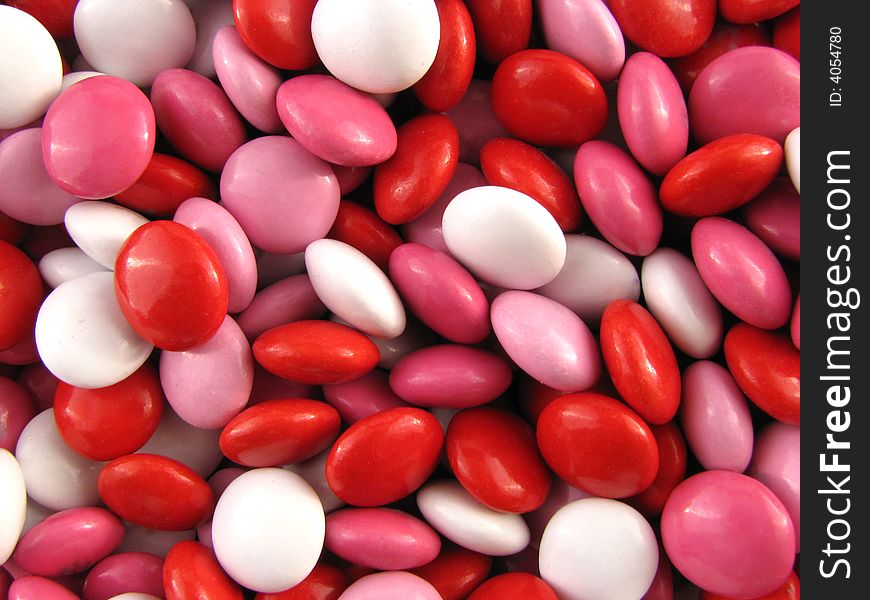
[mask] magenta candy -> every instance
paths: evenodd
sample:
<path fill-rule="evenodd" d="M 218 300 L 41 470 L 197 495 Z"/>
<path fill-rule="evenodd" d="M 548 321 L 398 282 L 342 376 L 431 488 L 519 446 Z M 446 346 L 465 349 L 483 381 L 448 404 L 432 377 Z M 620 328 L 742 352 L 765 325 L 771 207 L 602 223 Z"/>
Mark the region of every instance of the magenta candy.
<path fill-rule="evenodd" d="M 760 431 L 748 474 L 766 485 L 781 501 L 790 515 L 795 531 L 795 553 L 800 553 L 800 427 L 773 422 Z M 844 501 L 834 508 L 842 511 Z"/>
<path fill-rule="evenodd" d="M 22 385 L 8 378 L 0 376 L 0 449 L 5 449 L 14 454 L 20 434 L 28 423 L 36 414 L 36 409 L 31 395 Z"/>
<path fill-rule="evenodd" d="M 37 362 L 28 365 L 21 369 L 16 377 L 16 381 L 24 387 L 30 394 L 35 404 L 37 412 L 41 412 L 49 407 L 53 406 L 54 397 L 59 381 L 41 362 Z"/>
<path fill-rule="evenodd" d="M 664 508 L 661 524 L 662 539 L 668 556 L 674 566 L 689 580 L 705 590 L 728 597 L 753 598 L 772 592 L 784 582 L 791 571 L 794 560 L 794 529 L 786 508 L 768 488 L 751 477 L 727 471 L 705 471 L 683 481 L 672 492 Z"/>
<path fill-rule="evenodd" d="M 47 578 L 36 576 L 23 576 L 13 581 L 8 593 L 8 600 L 79 600 L 79 597 L 59 583 Z"/>
<path fill-rule="evenodd" d="M 226 316 L 216 334 L 206 343 L 186 351 L 179 352 L 163 351 L 160 358 L 160 381 L 168 401 L 180 418 L 194 427 L 205 429 L 214 429 L 222 427 L 244 408 L 250 398 L 253 381 L 254 360 L 250 345 L 241 329 L 231 317 Z"/>
<path fill-rule="evenodd" d="M 788 177 L 778 177 L 759 197 L 740 208 L 746 226 L 775 252 L 784 257 L 796 261 L 800 261 L 800 196 Z"/>
<path fill-rule="evenodd" d="M 81 199 L 60 188 L 47 173 L 42 153 L 42 141 L 43 133 L 41 128 L 30 128 L 11 135 L 0 143 L 0 211 L 17 220 L 34 225 L 56 225 L 62 223 L 66 210 Z"/>
<path fill-rule="evenodd" d="M 490 102 L 491 82 L 487 80 L 473 79 L 470 84 L 466 93 L 460 103 L 445 114 L 453 121 L 459 135 L 460 145 L 460 161 L 475 165 L 479 164 L 479 158 L 482 147 L 490 140 L 501 137 L 510 137 L 510 135 L 496 118 Z"/>
<path fill-rule="evenodd" d="M 83 600 L 107 600 L 119 594 L 131 592 L 147 593 L 163 598 L 163 585 L 162 581 L 163 559 L 156 555 L 143 552 L 127 552 L 112 555 L 100 561 L 90 570 L 84 583 Z"/>
<path fill-rule="evenodd" d="M 268 136 L 255 139 L 240 147 L 229 159 L 221 175 L 220 190 L 223 205 L 238 221 L 253 245 L 268 252 L 289 254 L 303 251 L 310 242 L 325 237 L 332 225 L 338 212 L 340 198 L 338 183 L 328 163 L 308 152 L 296 141 L 288 137 Z"/>
<path fill-rule="evenodd" d="M 398 397 L 389 386 L 389 375 L 382 370 L 376 369 L 361 377 L 346 383 L 323 385 L 324 400 L 337 410 L 343 422 L 350 425 L 373 414 L 394 408 L 409 405 Z"/>
<path fill-rule="evenodd" d="M 239 326 L 251 342 L 264 332 L 277 326 L 296 321 L 321 318 L 326 312 L 326 308 L 317 296 L 310 282 L 308 275 L 304 273 L 288 277 L 266 287 L 258 292 L 250 304 L 237 318 Z"/>
<path fill-rule="evenodd" d="M 331 76 L 313 74 L 294 77 L 282 84 L 277 93 L 277 105 L 280 119 L 291 135 L 313 154 L 332 163 L 348 167 L 371 166 L 385 161 L 395 152 L 397 144 L 396 129 L 384 108 L 372 97 L 349 86 Z"/>
<path fill-rule="evenodd" d="M 793 343 L 798 350 L 800 350 L 800 295 L 798 295 L 791 318 L 790 331 L 790 336 Z"/>
<path fill-rule="evenodd" d="M 729 51 L 715 59 L 701 71 L 691 89 L 688 106 L 692 132 L 699 144 L 705 144 L 719 138 L 738 133 L 754 133 L 772 138 L 782 145 L 788 133 L 800 125 L 800 63 L 785 52 L 769 47 L 749 46 Z"/>
<path fill-rule="evenodd" d="M 741 473 L 748 467 L 753 451 L 753 427 L 748 402 L 727 370 L 718 364 L 706 360 L 693 363 L 682 372 L 682 396 L 679 412 L 680 420 L 688 443 L 694 455 L 705 469 L 712 470 L 718 469 Z"/>
<path fill-rule="evenodd" d="M 71 87 L 58 97 L 48 110 L 43 124 L 42 155 L 48 174 L 60 188 L 81 198 L 98 199 L 110 197 L 126 189 L 138 180 L 152 157 L 156 136 L 154 111 L 147 97 L 134 85 L 128 81 L 110 76 L 88 78 Z"/>
<path fill-rule="evenodd" d="M 788 281 L 781 265 L 767 246 L 747 229 L 733 221 L 719 217 L 705 217 L 696 222 L 691 235 L 692 254 L 701 277 L 711 292 L 724 307 L 749 324 L 764 329 L 777 329 L 788 321 L 791 310 L 791 294 Z"/>
<path fill-rule="evenodd" d="M 325 545 L 327 549 L 344 559 L 359 565 L 380 570 L 403 570 L 421 566 L 434 560 L 440 551 L 441 543 L 439 536 L 428 524 L 402 511 L 386 508 L 349 508 L 333 512 L 327 517 Z"/>
<path fill-rule="evenodd" d="M 367 575 L 357 580 L 340 596 L 340 600 L 442 600 L 442 596 L 432 585 L 422 578 L 405 571 L 387 571 Z"/>
<path fill-rule="evenodd" d="M 482 342 L 491 330 L 489 319 L 489 304 L 483 292 L 472 275 L 449 255 L 420 244 L 409 243 L 398 247 L 390 254 L 389 267 L 390 277 L 410 309 L 418 317 L 436 333 L 452 342 L 470 344 Z"/>
<path fill-rule="evenodd" d="M 17 564 L 30 573 L 43 576 L 57 576 L 82 572 L 110 554 L 119 546 L 124 536 L 124 526 L 120 519 L 104 508 L 72 508 L 53 514 L 30 529 L 19 541 L 14 557 Z"/>
<path fill-rule="evenodd" d="M 40 360 L 35 343 L 35 339 L 32 336 L 28 336 L 21 341 L 10 347 L 0 351 L 0 364 L 13 365 L 28 365 L 36 362 Z"/>
<path fill-rule="evenodd" d="M 357 189 L 370 177 L 373 171 L 373 167 L 349 167 L 333 164 L 331 165 L 339 184 L 341 195 L 343 197 Z"/>
<path fill-rule="evenodd" d="M 293 382 L 274 375 L 255 363 L 253 385 L 250 398 L 249 405 L 253 405 L 267 400 L 298 397 L 317 399 L 319 395 L 314 386 Z"/>
<path fill-rule="evenodd" d="M 453 408 L 466 408 L 483 404 L 493 400 L 506 391 L 512 380 L 512 372 L 505 361 L 491 352 L 468 346 L 445 344 L 427 347 L 416 351 L 403 358 L 392 369 L 390 376 L 390 386 L 401 399 L 419 406 Z"/>
<path fill-rule="evenodd" d="M 257 284 L 257 268 L 253 250 L 241 227 L 229 212 L 218 204 L 204 198 L 190 198 L 181 204 L 174 215 L 173 220 L 192 229 L 201 235 L 218 256 L 227 278 L 228 286 L 228 313 L 236 313 L 245 309 L 253 300 Z"/>
<path fill-rule="evenodd" d="M 276 103 L 276 95 L 282 80 L 278 70 L 261 59 L 248 48 L 239 35 L 235 27 L 230 25 L 222 28 L 216 33 L 213 44 L 213 55 L 215 71 L 222 87 L 234 106 L 248 122 L 264 133 L 279 133 L 284 129 L 279 118 Z"/>
<path fill-rule="evenodd" d="M 386 339 L 367 336 L 377 347 L 381 357 L 377 366 L 383 369 L 392 369 L 399 361 L 415 351 L 431 346 L 436 343 L 436 337 L 434 333 L 414 319 L 409 319 L 402 334 L 392 339 Z M 333 316 L 332 321 L 342 322 Z"/>
<path fill-rule="evenodd" d="M 230 155 L 246 141 L 246 134 L 240 117 L 222 89 L 209 79 L 195 72 L 184 69 L 169 69 L 159 74 L 151 86 L 151 100 L 160 130 L 181 155 L 206 170 L 217 172 L 223 168 Z"/>
<path fill-rule="evenodd" d="M 620 75 L 617 94 L 617 107 L 620 126 L 629 149 L 636 160 L 647 170 L 656 175 L 662 176 L 681 159 L 685 156 L 688 144 L 689 128 L 688 112 L 681 88 L 667 64 L 655 55 L 647 52 L 638 52 L 630 57 Z"/>
<path fill-rule="evenodd" d="M 573 392 L 585 390 L 595 384 L 601 373 L 601 361 L 597 343 L 587 325 L 574 313 L 559 303 L 534 293 L 522 291 L 509 291 L 501 294 L 492 302 L 491 315 L 493 329 L 498 340 L 510 358 L 525 372 L 545 385 L 560 391 Z"/>
<path fill-rule="evenodd" d="M 655 189 L 646 175 L 628 154 L 609 142 L 593 140 L 585 143 L 578 150 L 574 164 L 574 177 L 577 190 L 584 208 L 590 219 L 605 239 L 621 251 L 638 256 L 645 256 L 651 253 L 659 243 L 663 225 L 661 209 L 657 201 Z"/>

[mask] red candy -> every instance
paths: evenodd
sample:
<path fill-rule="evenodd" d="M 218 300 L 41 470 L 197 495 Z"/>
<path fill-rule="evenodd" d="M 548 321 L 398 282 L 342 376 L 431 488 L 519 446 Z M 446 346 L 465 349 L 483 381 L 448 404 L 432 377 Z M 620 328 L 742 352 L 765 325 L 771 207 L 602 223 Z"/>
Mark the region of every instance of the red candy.
<path fill-rule="evenodd" d="M 208 341 L 217 331 L 226 316 L 228 301 L 227 280 L 217 255 L 201 236 L 185 226 L 169 221 L 155 221 L 140 227 L 126 241 L 119 252 L 115 267 L 115 290 L 123 313 L 137 333 L 161 349 L 173 351 L 187 350 Z"/>
<path fill-rule="evenodd" d="M 652 425 L 650 428 L 656 441 L 659 457 L 659 468 L 655 479 L 651 485 L 641 493 L 625 500 L 648 517 L 658 517 L 661 513 L 668 498 L 673 490 L 685 477 L 687 466 L 687 447 L 682 431 L 675 421 L 671 421 L 662 425 Z"/>
<path fill-rule="evenodd" d="M 0 240 L 0 316 L 0 350 L 4 350 L 13 346 L 32 334 L 36 315 L 43 298 L 42 280 L 35 265 L 22 251 L 5 241 Z"/>
<path fill-rule="evenodd" d="M 173 546 L 166 557 L 163 570 L 163 583 L 167 600 L 186 600 L 204 598 L 226 600 L 244 600 L 241 588 L 227 576 L 218 563 L 211 549 L 199 543 L 191 541 L 182 541 Z"/>
<path fill-rule="evenodd" d="M 402 244 L 402 240 L 393 228 L 370 210 L 354 202 L 346 200 L 341 200 L 335 222 L 326 237 L 347 243 L 363 253 L 383 270 L 387 270 L 389 258 L 393 250 Z"/>
<path fill-rule="evenodd" d="M 376 366 L 380 358 L 379 350 L 366 336 L 347 326 L 327 321 L 316 321 L 310 320 L 291 323 L 270 330 L 259 336 L 253 345 L 254 356 L 257 362 L 272 373 L 295 382 L 313 385 L 320 385 L 346 382 L 366 374 Z"/>
<path fill-rule="evenodd" d="M 444 600 L 463 600 L 486 579 L 492 567 L 492 559 L 487 556 L 450 543 L 443 543 L 441 552 L 436 559 L 426 565 L 409 571 L 429 582 L 439 593 Z"/>
<path fill-rule="evenodd" d="M 499 575 L 488 580 L 475 590 L 468 596 L 468 600 L 557 600 L 556 594 L 552 587 L 539 577 L 526 572 L 513 572 Z"/>
<path fill-rule="evenodd" d="M 769 20 L 782 14 L 799 5 L 800 0 L 719 0 L 719 12 L 725 19 L 734 23 L 743 24 Z"/>
<path fill-rule="evenodd" d="M 800 580 L 793 570 L 781 587 L 770 593 L 760 597 L 753 598 L 752 600 L 800 600 Z M 706 591 L 702 591 L 699 600 L 737 600 L 735 599 Z"/>
<path fill-rule="evenodd" d="M 30 14 L 38 20 L 55 38 L 64 39 L 72 37 L 73 33 L 73 17 L 78 0 L 6 0 L 6 4 Z"/>
<path fill-rule="evenodd" d="M 352 583 L 351 579 L 339 569 L 328 564 L 318 563 L 307 577 L 300 583 L 285 591 L 274 593 L 259 593 L 255 596 L 255 600 L 337 600 L 348 586 Z"/>
<path fill-rule="evenodd" d="M 424 483 L 435 469 L 443 444 L 443 432 L 436 418 L 426 411 L 416 408 L 394 408 L 360 420 L 343 433 L 332 447 L 326 463 L 326 479 L 331 489 L 339 498 L 352 505 L 368 507 L 382 506 L 399 500 L 412 493 Z"/>
<path fill-rule="evenodd" d="M 774 25 L 773 38 L 773 43 L 776 48 L 788 53 L 798 60 L 800 60 L 800 7 L 799 5 L 779 18 Z"/>
<path fill-rule="evenodd" d="M 233 0 L 234 19 L 239 35 L 248 47 L 262 59 L 278 68 L 298 70 L 310 68 L 318 61 L 311 34 L 311 17 L 317 0 Z"/>
<path fill-rule="evenodd" d="M 136 183 L 122 192 L 115 195 L 115 200 L 120 204 L 143 214 L 165 217 L 171 217 L 182 202 L 193 197 L 203 197 L 216 200 L 215 186 L 206 174 L 188 162 L 170 155 L 154 153 L 147 167 Z"/>
<path fill-rule="evenodd" d="M 397 224 L 408 222 L 421 214 L 435 202 L 453 177 L 459 158 L 459 139 L 456 128 L 447 116 L 435 114 L 427 114 L 412 119 L 398 129 L 398 143 L 396 152 L 391 158 L 376 167 L 374 173 L 374 200 L 377 213 L 386 223 Z"/>
<path fill-rule="evenodd" d="M 198 474 L 185 465 L 167 457 L 149 454 L 132 454 L 114 460 L 105 466 L 100 474 L 98 482 L 100 497 L 111 510 L 126 520 L 143 527 L 167 531 L 179 531 L 193 528 L 209 517 L 214 507 L 214 498 L 211 488 Z"/>
<path fill-rule="evenodd" d="M 339 433 L 341 422 L 338 412 L 329 405 L 319 401 L 304 399 L 277 399 L 260 403 L 245 410 L 231 420 L 223 429 L 220 439 L 221 450 L 232 462 L 251 467 L 267 467 L 303 461 L 318 454 L 329 446 Z"/>
<path fill-rule="evenodd" d="M 588 69 L 575 60 L 563 54 L 549 50 L 526 50 L 512 55 L 501 62 L 493 77 L 491 96 L 492 108 L 498 120 L 512 135 L 531 144 L 556 147 L 578 145 L 598 135 L 605 125 L 608 109 L 606 96 L 600 83 Z"/>
<path fill-rule="evenodd" d="M 654 424 L 661 424 L 673 419 L 679 406 L 681 390 L 679 369 L 674 352 L 669 341 L 659 325 L 649 312 L 637 303 L 627 300 L 617 300 L 609 305 L 602 316 L 601 329 L 602 354 L 609 373 L 617 390 L 628 405 L 648 422 Z"/>
<path fill-rule="evenodd" d="M 487 61 L 496 64 L 512 54 L 528 47 L 531 33 L 533 10 L 532 0 L 467 0 L 468 8 L 473 19 L 481 53 Z"/>
<path fill-rule="evenodd" d="M 163 412 L 164 400 L 159 378 L 152 367 L 147 363 L 121 382 L 109 387 L 97 389 L 78 388 L 61 381 L 58 385 L 54 401 L 54 413 L 59 432 L 67 444 L 82 455 L 97 461 L 111 460 L 134 452 L 142 447 L 156 430 Z"/>
<path fill-rule="evenodd" d="M 481 150 L 480 160 L 481 168 L 489 184 L 515 189 L 533 198 L 546 208 L 556 220 L 562 230 L 568 232 L 577 229 L 582 219 L 581 205 L 573 184 L 566 174 L 556 163 L 537 148 L 519 141 L 506 138 L 498 138 L 488 142 Z"/>
<path fill-rule="evenodd" d="M 610 7 L 624 35 L 631 41 L 641 48 L 662 57 L 676 57 L 688 55 L 698 49 L 709 36 L 713 28 L 716 15 L 716 0 L 611 0 Z"/>
<path fill-rule="evenodd" d="M 507 412 L 489 408 L 477 408 L 462 411 L 453 417 L 447 430 L 445 446 L 451 469 L 462 485 L 479 501 L 489 507 L 502 512 L 525 513 L 536 509 L 545 501 L 552 481 L 551 475 L 536 446 L 534 432 L 530 426 L 518 416 Z"/>
<path fill-rule="evenodd" d="M 724 348 L 728 368 L 741 389 L 753 403 L 774 418 L 791 425 L 800 425 L 800 353 L 786 335 L 760 329 L 744 323 L 739 323 L 732 328 L 725 337 Z"/>

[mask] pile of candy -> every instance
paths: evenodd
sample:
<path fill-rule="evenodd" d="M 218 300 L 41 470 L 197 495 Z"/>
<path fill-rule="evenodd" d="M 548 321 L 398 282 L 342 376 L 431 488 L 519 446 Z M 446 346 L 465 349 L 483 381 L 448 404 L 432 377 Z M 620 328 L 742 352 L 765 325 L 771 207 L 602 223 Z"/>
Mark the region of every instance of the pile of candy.
<path fill-rule="evenodd" d="M 800 385 L 799 217 L 799 0 L 5 0 L 0 12 L 0 597 L 12 600 L 287 599 L 349 600 L 622 600 L 798 598 Z"/>

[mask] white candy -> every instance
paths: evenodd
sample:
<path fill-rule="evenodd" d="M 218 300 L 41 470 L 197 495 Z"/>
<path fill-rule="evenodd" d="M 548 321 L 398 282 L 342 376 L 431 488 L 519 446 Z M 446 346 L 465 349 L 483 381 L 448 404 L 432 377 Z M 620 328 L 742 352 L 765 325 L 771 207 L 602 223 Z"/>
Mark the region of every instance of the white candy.
<path fill-rule="evenodd" d="M 6 449 L 0 448 L 0 566 L 4 563 L 13 553 L 25 523 L 27 500 L 24 477 L 16 458 Z"/>
<path fill-rule="evenodd" d="M 785 160 L 788 173 L 796 190 L 800 193 L 800 126 L 788 133 L 784 144 Z"/>
<path fill-rule="evenodd" d="M 194 427 L 181 419 L 168 405 L 164 410 L 160 423 L 148 442 L 136 453 L 161 455 L 171 458 L 186 465 L 205 478 L 213 473 L 223 458 L 219 445 L 220 429 L 202 429 Z"/>
<path fill-rule="evenodd" d="M 349 324 L 364 333 L 377 337 L 390 339 L 399 336 L 405 329 L 406 317 L 402 303 L 393 285 L 380 268 L 360 251 L 343 242 L 330 239 L 320 239 L 309 244 L 305 251 L 305 262 L 310 280 L 316 294 L 327 308 Z"/>
<path fill-rule="evenodd" d="M 50 287 L 55 288 L 65 281 L 93 272 L 106 271 L 106 268 L 95 261 L 78 248 L 61 248 L 45 254 L 39 262 L 38 266 L 41 276 Z"/>
<path fill-rule="evenodd" d="M 123 244 L 132 233 L 141 226 L 149 222 L 146 218 L 129 209 L 103 201 L 84 201 L 71 206 L 64 215 L 64 223 L 69 234 L 78 247 L 94 260 L 108 269 L 113 270 L 117 256 Z"/>
<path fill-rule="evenodd" d="M 53 38 L 41 23 L 28 13 L 5 5 L 0 5 L 0 129 L 10 129 L 27 125 L 44 114 L 50 104 L 60 91 L 63 74 L 60 54 Z"/>
<path fill-rule="evenodd" d="M 193 16 L 196 28 L 196 41 L 192 56 L 186 68 L 197 72 L 209 78 L 214 79 L 216 75 L 212 51 L 213 42 L 217 31 L 223 27 L 234 23 L 233 8 L 232 0 L 185 0 Z"/>
<path fill-rule="evenodd" d="M 410 87 L 426 74 L 435 59 L 440 39 L 440 22 L 434 0 L 318 0 L 312 17 L 311 30 L 316 51 L 325 66 L 338 79 L 358 89 L 373 93 L 397 92 Z"/>
<path fill-rule="evenodd" d="M 141 87 L 150 86 L 161 71 L 186 65 L 192 56 L 196 40 L 196 30 L 193 17 L 183 0 L 80 0 L 74 13 L 74 28 L 76 40 L 83 56 L 95 69 L 104 73 L 126 79 Z"/>
<path fill-rule="evenodd" d="M 565 236 L 567 244 L 567 256 L 563 267 L 554 280 L 535 291 L 558 302 L 578 314 L 584 322 L 590 325 L 597 324 L 608 304 L 617 299 L 628 299 L 636 301 L 640 295 L 640 279 L 634 265 L 618 250 L 606 242 L 590 236 L 571 234 Z"/>
<path fill-rule="evenodd" d="M 322 551 L 325 533 L 325 516 L 316 492 L 299 475 L 280 468 L 261 468 L 246 472 L 230 483 L 217 502 L 212 523 L 212 539 L 217 559 L 229 576 L 242 585 L 258 592 L 273 593 L 295 586 L 305 578 L 315 566 Z"/>
<path fill-rule="evenodd" d="M 700 359 L 710 357 L 718 351 L 721 345 L 723 333 L 723 321 L 721 308 L 703 282 L 692 260 L 675 250 L 668 248 L 659 248 L 644 259 L 641 271 L 643 291 L 648 308 L 671 340 L 678 348 L 690 356 Z"/>
<path fill-rule="evenodd" d="M 21 433 L 16 450 L 16 457 L 23 473 L 28 496 L 46 508 L 57 511 L 78 507 L 95 506 L 101 503 L 97 486 L 98 477 L 104 463 L 88 459 L 71 450 L 61 437 L 56 425 L 53 409 L 49 408 L 32 419 Z"/>
<path fill-rule="evenodd" d="M 471 550 L 491 556 L 507 556 L 522 551 L 530 542 L 530 532 L 521 515 L 498 512 L 487 507 L 475 500 L 456 480 L 441 480 L 428 483 L 418 492 L 416 500 L 419 509 L 426 521 L 441 534 L 457 544 Z"/>
<path fill-rule="evenodd" d="M 45 299 L 38 313 L 35 328 L 36 345 L 43 363 L 56 377 L 73 386 L 93 389 L 114 385 L 135 372 L 147 359 L 154 346 L 137 335 L 123 315 L 115 297 L 113 272 L 94 272 L 63 282 Z"/>
<path fill-rule="evenodd" d="M 486 282 L 507 289 L 530 290 L 547 284 L 557 276 L 565 263 L 567 250 L 565 237 L 554 218 L 542 205 L 523 193 L 499 186 L 483 186 L 462 191 L 448 205 L 442 218 L 442 230 L 445 242 L 452 255 L 469 269 L 472 273 Z"/>
<path fill-rule="evenodd" d="M 653 580 L 658 564 L 658 548 L 655 534 L 646 519 L 632 507 L 615 500 L 599 498 L 586 498 L 569 503 L 556 512 L 544 531 L 539 550 L 539 565 L 541 577 L 551 585 L 561 600 L 638 600 L 643 597 Z"/>

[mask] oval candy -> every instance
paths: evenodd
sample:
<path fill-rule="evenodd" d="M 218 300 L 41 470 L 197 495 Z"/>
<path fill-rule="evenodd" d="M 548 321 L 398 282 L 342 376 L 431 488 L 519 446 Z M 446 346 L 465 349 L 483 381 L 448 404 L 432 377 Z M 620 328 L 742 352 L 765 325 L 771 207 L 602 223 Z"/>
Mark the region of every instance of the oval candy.
<path fill-rule="evenodd" d="M 311 36 L 311 20 L 316 0 L 272 0 L 265 2 L 261 0 L 233 0 L 234 20 L 241 38 L 250 49 L 265 61 L 281 69 L 290 70 L 310 69 L 318 60 Z"/>
<path fill-rule="evenodd" d="M 497 2 L 490 2 L 486 0 L 469 0 L 467 4 L 475 25 L 476 33 L 479 39 L 480 52 L 483 58 L 493 64 L 498 64 L 508 56 L 528 47 L 531 33 L 533 7 L 531 0 L 501 0 Z"/>
<path fill-rule="evenodd" d="M 353 583 L 340 595 L 339 600 L 441 600 L 441 596 L 435 588 L 422 578 L 405 571 L 386 571 L 366 575 Z"/>
<path fill-rule="evenodd" d="M 784 258 L 796 261 L 800 261 L 800 195 L 787 177 L 777 177 L 770 186 L 755 199 L 742 207 L 741 212 L 745 226 L 757 236 L 772 250 Z"/>
<path fill-rule="evenodd" d="M 412 573 L 428 581 L 439 593 L 444 600 L 463 600 L 472 591 L 486 579 L 492 567 L 492 558 L 467 549 L 449 542 L 443 542 L 440 554 L 431 562 L 426 565 L 411 570 Z"/>
<path fill-rule="evenodd" d="M 327 310 L 315 293 L 307 273 L 288 277 L 261 289 L 254 297 L 246 309 L 237 316 L 237 323 L 250 341 L 252 341 L 268 330 L 290 322 L 320 318 Z"/>
<path fill-rule="evenodd" d="M 764 427 L 760 432 L 753 451 L 752 461 L 747 474 L 760 481 L 772 491 L 783 504 L 788 512 L 795 530 L 795 553 L 800 553 L 800 427 L 777 422 L 772 422 Z"/>
<path fill-rule="evenodd" d="M 42 282 L 37 268 L 26 254 L 8 242 L 0 240 L 0 309 L 2 316 L 0 320 L 0 350 L 6 350 L 31 336 L 43 298 Z"/>
<path fill-rule="evenodd" d="M 189 198 L 205 196 L 212 198 L 216 197 L 214 186 L 206 174 L 188 162 L 170 155 L 154 153 L 147 167 L 136 183 L 114 197 L 119 204 L 146 214 L 167 217 L 171 217 L 182 203 Z"/>
<path fill-rule="evenodd" d="M 611 0 L 610 8 L 626 38 L 642 49 L 655 54 L 660 57 L 675 57 L 687 55 L 698 49 L 709 36 L 713 28 L 717 13 L 715 0 L 691 0 L 683 2 L 674 2 L 670 0 Z"/>
<path fill-rule="evenodd" d="M 84 583 L 83 596 L 88 600 L 97 600 L 97 598 L 110 598 L 118 594 L 129 593 L 135 590 L 141 593 L 149 593 L 158 597 L 163 593 L 162 576 L 164 561 L 162 557 L 143 552 L 124 552 L 111 555 L 100 561 L 90 569 Z"/>
<path fill-rule="evenodd" d="M 134 231 L 150 221 L 137 212 L 111 203 L 99 201 L 87 201 L 78 203 L 66 211 L 64 218 L 65 228 L 76 245 L 87 255 L 106 269 L 114 270 L 118 254 L 124 243 Z"/>
<path fill-rule="evenodd" d="M 0 448 L 0 492 L 0 558 L 5 564 L 15 549 L 25 523 L 27 500 L 24 475 L 15 456 L 5 448 Z"/>
<path fill-rule="evenodd" d="M 179 600 L 190 597 L 212 597 L 230 600 L 242 600 L 244 597 L 240 588 L 222 569 L 211 549 L 197 542 L 191 541 L 183 541 L 174 545 L 167 555 L 163 569 L 163 587 L 169 591 L 168 596 L 169 600 Z"/>

